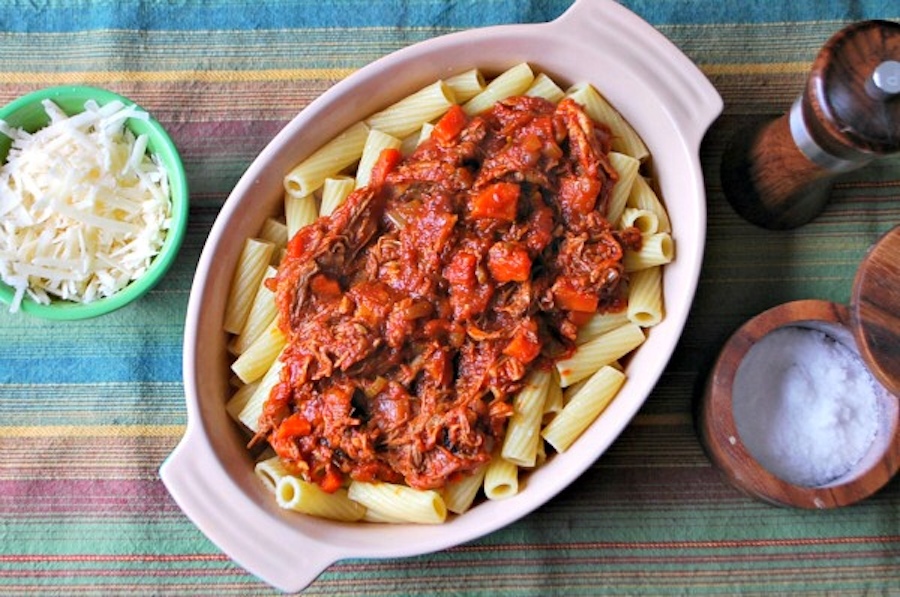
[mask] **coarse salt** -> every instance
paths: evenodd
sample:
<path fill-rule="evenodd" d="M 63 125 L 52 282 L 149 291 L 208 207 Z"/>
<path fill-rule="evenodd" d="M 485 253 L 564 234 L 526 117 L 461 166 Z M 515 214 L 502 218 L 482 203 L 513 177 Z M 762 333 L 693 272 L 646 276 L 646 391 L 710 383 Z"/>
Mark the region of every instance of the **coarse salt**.
<path fill-rule="evenodd" d="M 0 133 L 13 140 L 6 162 L 0 169 L 0 279 L 16 291 L 9 310 L 16 312 L 24 296 L 46 305 L 52 297 L 86 303 L 116 293 L 145 272 L 162 247 L 171 220 L 168 178 L 164 167 L 146 153 L 147 135 L 134 135 L 124 124 L 130 118 L 147 120 L 146 112 L 115 100 L 101 107 L 91 99 L 85 103 L 84 112 L 69 117 L 51 100 L 42 101 L 51 123 L 34 133 L 11 127 L 0 120 Z"/>
<path fill-rule="evenodd" d="M 753 457 L 772 474 L 792 484 L 812 487 L 824 485 L 848 473 L 865 455 L 876 437 L 879 420 L 879 387 L 857 354 L 832 336 L 818 330 L 796 327 L 787 327 L 770 332 L 750 349 L 736 372 L 732 395 L 734 417 L 740 438 Z"/>

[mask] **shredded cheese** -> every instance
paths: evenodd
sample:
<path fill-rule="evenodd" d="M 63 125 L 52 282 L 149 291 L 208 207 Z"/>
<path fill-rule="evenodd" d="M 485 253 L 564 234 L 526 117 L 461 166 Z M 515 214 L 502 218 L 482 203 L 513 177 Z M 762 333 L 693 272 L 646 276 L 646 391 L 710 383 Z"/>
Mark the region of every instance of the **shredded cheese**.
<path fill-rule="evenodd" d="M 0 279 L 16 291 L 9 311 L 16 312 L 25 296 L 45 305 L 53 298 L 86 303 L 116 293 L 145 272 L 162 247 L 170 222 L 169 182 L 165 168 L 152 156 L 148 155 L 146 134 L 137 136 L 124 126 L 128 118 L 147 119 L 148 115 L 140 109 L 115 101 L 100 107 L 95 101 L 86 101 L 84 112 L 70 117 L 49 99 L 42 103 L 51 123 L 34 133 L 11 127 L 0 119 L 0 132 L 13 140 L 6 162 L 0 169 Z"/>

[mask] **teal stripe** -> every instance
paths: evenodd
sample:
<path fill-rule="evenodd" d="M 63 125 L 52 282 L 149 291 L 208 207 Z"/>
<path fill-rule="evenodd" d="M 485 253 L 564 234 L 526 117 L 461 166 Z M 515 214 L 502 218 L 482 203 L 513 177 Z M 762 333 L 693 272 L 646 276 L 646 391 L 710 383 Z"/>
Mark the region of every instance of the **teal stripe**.
<path fill-rule="evenodd" d="M 251 11 L 244 2 L 219 0 L 181 2 L 104 0 L 97 2 L 58 0 L 36 3 L 17 0 L 6 5 L 0 23 L 0 29 L 12 31 L 53 32 L 131 28 L 146 30 L 279 30 L 287 28 L 328 28 L 390 26 L 406 29 L 421 27 L 436 28 L 476 27 L 507 23 L 545 22 L 556 18 L 570 6 L 572 0 L 541 0 L 513 3 L 491 0 L 478 2 L 464 1 L 449 3 L 442 0 L 412 0 L 396 1 L 386 9 L 385 4 L 361 0 L 332 0 L 328 10 L 323 10 L 320 0 L 278 1 L 255 3 Z M 812 2 L 771 2 L 764 0 L 735 3 L 711 3 L 686 0 L 631 0 L 622 3 L 655 24 L 763 23 L 769 22 L 833 20 L 860 20 L 884 14 L 884 4 L 876 0 L 864 0 L 852 3 L 835 0 Z"/>
<path fill-rule="evenodd" d="M 555 18 L 570 4 L 570 0 L 555 0 L 514 4 L 494 1 L 448 3 L 441 0 L 408 0 L 394 3 L 393 7 L 386 9 L 384 4 L 362 0 L 332 0 L 327 11 L 319 0 L 282 0 L 254 3 L 252 9 L 244 1 L 194 1 L 174 3 L 157 0 L 148 2 L 102 0 L 98 2 L 55 0 L 39 3 L 30 3 L 18 0 L 11 6 L 7 5 L 0 28 L 18 31 L 63 31 L 131 27 L 143 29 L 175 30 L 192 29 L 223 29 L 246 30 L 261 29 L 355 27 L 387 25 L 404 27 L 440 27 L 444 26 L 469 27 L 512 22 L 543 22 Z"/>
<path fill-rule="evenodd" d="M 253 70 L 263 65 L 267 69 L 310 68 L 335 69 L 356 68 L 407 45 L 457 29 L 432 27 L 407 30 L 400 37 L 393 28 L 366 27 L 365 29 L 331 28 L 326 29 L 300 28 L 289 32 L 258 30 L 164 31 L 129 29 L 27 33 L 0 29 L 0 58 L 15 59 L 15 70 L 27 72 L 93 71 L 98 69 L 98 59 L 107 62 L 115 58 L 114 68 L 145 71 L 194 69 L 199 62 L 213 69 Z M 63 59 L 59 55 L 61 50 L 66 51 Z"/>
<path fill-rule="evenodd" d="M 176 425 L 185 423 L 183 384 L 179 380 L 170 382 L 150 381 L 135 384 L 132 379 L 125 382 L 101 383 L 95 378 L 85 383 L 0 384 L 0 394 L 16 395 L 17 401 L 0 401 L 0 420 L 7 424 L 14 421 L 17 426 L 109 425 Z"/>

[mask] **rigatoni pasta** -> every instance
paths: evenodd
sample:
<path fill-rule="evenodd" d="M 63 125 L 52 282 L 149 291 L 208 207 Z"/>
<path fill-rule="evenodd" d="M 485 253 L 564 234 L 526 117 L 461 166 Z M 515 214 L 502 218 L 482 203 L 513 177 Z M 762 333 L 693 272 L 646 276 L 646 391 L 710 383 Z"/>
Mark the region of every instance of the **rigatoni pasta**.
<path fill-rule="evenodd" d="M 495 454 L 487 466 L 484 478 L 484 492 L 487 499 L 494 500 L 505 499 L 513 496 L 518 493 L 519 484 L 518 477 L 519 467 L 514 463 L 504 458 L 499 454 Z"/>
<path fill-rule="evenodd" d="M 350 499 L 348 490 L 341 488 L 331 493 L 325 491 L 317 485 L 303 480 L 291 475 L 285 475 L 278 479 L 274 490 L 278 505 L 283 508 L 322 518 L 349 522 L 361 520 L 366 515 L 366 508 L 358 500 Z"/>
<path fill-rule="evenodd" d="M 500 74 L 487 85 L 484 90 L 461 106 L 466 114 L 473 115 L 480 113 L 494 105 L 497 101 L 524 93 L 532 85 L 534 78 L 534 73 L 528 64 L 521 63 Z"/>
<path fill-rule="evenodd" d="M 594 373 L 587 382 L 572 398 L 552 421 L 542 431 L 543 438 L 558 452 L 565 452 L 571 445 L 586 428 L 593 423 L 614 397 L 625 381 L 625 374 L 613 367 L 605 366 Z"/>
<path fill-rule="evenodd" d="M 469 100 L 483 91 L 486 85 L 484 77 L 482 73 L 479 69 L 471 69 L 445 79 L 445 84 L 452 89 L 457 102 L 461 104 Z"/>
<path fill-rule="evenodd" d="M 545 403 L 550 390 L 551 372 L 546 370 L 536 370 L 529 375 L 525 386 L 515 397 L 513 401 L 513 413 L 509 420 L 501 453 L 502 458 L 520 467 L 530 468 L 535 465 L 541 423 L 545 410 Z"/>
<path fill-rule="evenodd" d="M 360 160 L 370 129 L 364 122 L 354 124 L 292 169 L 285 177 L 284 182 L 285 190 L 288 195 L 296 197 L 305 197 L 319 189 L 327 178 L 337 175 L 346 168 Z"/>
<path fill-rule="evenodd" d="M 227 332 L 237 334 L 242 331 L 253 303 L 257 291 L 269 264 L 275 245 L 271 242 L 252 238 L 246 240 L 230 285 L 226 306 L 223 327 Z"/>
<path fill-rule="evenodd" d="M 451 481 L 443 487 L 442 494 L 443 498 L 448 511 L 458 514 L 465 512 L 471 507 L 482 487 L 485 474 L 487 469 L 487 465 L 483 465 L 470 474 Z"/>
<path fill-rule="evenodd" d="M 533 80 L 530 86 L 525 90 L 524 95 L 543 98 L 554 103 L 558 103 L 565 95 L 564 91 L 545 73 L 538 73 Z"/>
<path fill-rule="evenodd" d="M 402 139 L 374 128 L 370 131 L 363 149 L 356 175 L 356 182 L 355 187 L 360 188 L 368 185 L 372 169 L 384 149 L 392 148 L 397 150 L 401 145 Z"/>
<path fill-rule="evenodd" d="M 286 338 L 280 329 L 276 320 L 272 320 L 259 336 L 248 346 L 232 364 L 232 371 L 240 378 L 243 383 L 249 383 L 260 379 L 270 368 L 286 344 Z"/>
<path fill-rule="evenodd" d="M 372 130 L 376 130 L 393 137 L 400 138 L 406 137 L 421 127 L 422 123 L 434 120 L 440 116 L 456 103 L 456 98 L 454 90 L 446 81 L 437 81 L 370 117 L 365 121 Z M 464 84 L 461 79 L 460 85 Z"/>
<path fill-rule="evenodd" d="M 402 485 L 384 482 L 374 483 L 354 481 L 349 486 L 348 497 L 366 508 L 366 516 L 374 516 L 376 521 L 387 522 L 409 522 L 423 524 L 443 523 L 447 515 L 447 509 L 443 499 L 439 492 L 431 490 L 418 490 Z"/>
<path fill-rule="evenodd" d="M 617 224 L 626 207 L 627 200 L 634 181 L 637 176 L 640 163 L 637 159 L 626 154 L 615 152 L 610 152 L 609 157 L 611 163 L 618 173 L 619 178 L 611 194 L 607 216 L 608 221 L 613 224 Z"/>
<path fill-rule="evenodd" d="M 643 237 L 641 249 L 636 251 L 626 251 L 623 262 L 626 272 L 633 272 L 650 267 L 661 266 L 670 263 L 674 257 L 674 242 L 670 233 L 662 232 Z"/>
<path fill-rule="evenodd" d="M 658 324 L 663 319 L 662 280 L 662 272 L 659 266 L 646 268 L 633 272 L 630 278 L 630 284 L 628 305 L 626 311 L 630 321 L 642 327 L 650 327 Z"/>
<path fill-rule="evenodd" d="M 314 222 L 319 215 L 319 208 L 316 201 L 316 197 L 311 193 L 306 195 L 298 195 L 286 194 L 284 198 L 285 220 L 288 238 L 292 238 L 300 229 Z M 322 183 L 327 184 L 327 179 Z"/>
<path fill-rule="evenodd" d="M 523 63 L 511 67 L 488 82 L 477 68 L 434 83 L 351 126 L 300 163 L 285 176 L 284 221 L 271 217 L 261 235 L 272 249 L 281 246 L 283 235 L 294 239 L 319 217 L 339 216 L 358 191 L 365 192 L 373 169 L 384 159 L 415 155 L 417 147 L 459 135 L 458 124 L 490 110 L 499 101 L 525 96 L 556 104 L 576 101 L 591 118 L 611 129 L 612 148 L 607 157 L 618 181 L 610 188 L 602 215 L 624 240 L 620 271 L 622 308 L 598 310 L 597 302 L 567 284 L 567 276 L 548 290 L 548 298 L 578 317 L 568 354 L 550 360 L 541 355 L 533 340 L 537 326 L 526 320 L 513 330 L 502 355 L 525 366 L 533 360 L 542 364 L 524 371 L 521 389 L 511 396 L 504 435 L 479 466 L 448 475 L 437 489 L 309 472 L 294 476 L 268 453 L 256 465 L 257 473 L 282 507 L 307 514 L 346 521 L 435 524 L 471 508 L 480 493 L 487 499 L 509 499 L 528 486 L 528 471 L 547 460 L 549 448 L 563 453 L 600 415 L 626 381 L 628 356 L 644 342 L 648 329 L 663 318 L 662 267 L 674 258 L 674 246 L 666 208 L 648 180 L 649 150 L 634 130 L 593 86 L 581 83 L 564 92 L 554 80 Z M 267 437 L 260 426 L 269 396 L 289 376 L 298 376 L 298 361 L 285 365 L 291 340 L 274 307 L 280 271 L 269 270 L 256 279 L 254 296 L 240 298 L 243 323 L 225 328 L 234 335 L 229 346 L 236 357 L 231 366 L 240 385 L 225 406 L 229 414 L 258 439 Z M 431 273 L 457 285 L 470 278 L 476 285 L 489 278 L 499 284 L 529 281 L 530 256 L 506 237 L 480 259 L 464 252 Z M 351 295 L 358 287 L 344 288 L 314 258 L 301 263 L 311 299 L 343 305 L 330 316 L 336 321 L 362 304 L 364 321 L 376 321 L 377 306 L 370 296 Z M 367 350 L 382 351 L 384 344 L 366 346 L 367 324 L 331 330 L 336 348 L 328 346 L 302 366 L 307 367 L 321 357 L 324 368 L 338 370 Z M 383 264 L 374 259 L 366 265 L 365 274 L 373 277 L 371 292 L 383 278 L 398 274 L 395 256 L 404 252 L 417 262 L 431 263 L 430 244 L 410 245 L 392 237 L 377 244 Z M 502 180 L 470 199 L 465 216 L 513 221 L 517 216 L 509 180 Z M 367 398 L 389 392 L 400 398 L 404 390 L 395 381 L 376 374 L 348 396 L 338 388 L 324 399 L 349 402 L 359 418 L 374 416 L 365 407 Z M 433 324 L 437 304 L 400 297 L 386 301 L 398 316 L 391 325 L 401 326 L 410 321 L 419 330 Z M 407 365 L 411 376 L 447 370 L 438 349 Z M 436 199 L 427 196 L 377 215 L 401 230 L 417 204 Z M 420 225 L 435 245 L 447 233 L 454 220 L 442 220 L 438 213 Z M 490 337 L 490 333 L 472 326 L 446 332 L 448 344 L 467 338 Z M 358 251 L 348 233 L 326 259 L 344 260 Z M 393 417 L 414 417 L 389 400 L 384 407 Z M 299 430 L 311 425 L 298 410 L 291 417 Z M 241 284 L 241 294 L 251 295 L 246 282 Z M 454 441 L 440 434 L 449 451 Z M 424 181 L 435 172 L 417 171 Z M 312 333 L 318 323 L 310 320 L 306 329 Z M 315 369 L 313 375 L 328 376 L 329 372 Z M 242 257 L 238 270 L 248 269 Z"/>
<path fill-rule="evenodd" d="M 579 346 L 572 356 L 557 361 L 556 366 L 559 373 L 562 387 L 566 387 L 591 375 L 594 371 L 619 359 L 638 347 L 645 341 L 644 331 L 636 324 L 629 322 L 621 326 L 605 333 Z"/>
<path fill-rule="evenodd" d="M 589 84 L 579 83 L 569 89 L 566 94 L 582 105 L 589 116 L 596 121 L 606 123 L 613 132 L 613 150 L 630 156 L 640 161 L 646 160 L 651 154 L 641 138 L 633 128 L 597 89 Z"/>
<path fill-rule="evenodd" d="M 229 344 L 229 350 L 236 355 L 242 354 L 257 339 L 276 318 L 277 310 L 274 293 L 266 287 L 265 280 L 274 276 L 276 268 L 270 265 L 266 269 L 258 286 L 243 326 L 239 334 L 235 336 Z"/>
<path fill-rule="evenodd" d="M 666 209 L 653 189 L 650 184 L 644 176 L 637 176 L 633 182 L 632 187 L 626 205 L 630 207 L 651 211 L 657 216 L 658 226 L 658 232 L 666 232 L 671 233 L 671 226 Z"/>
<path fill-rule="evenodd" d="M 340 206 L 349 195 L 356 187 L 357 184 L 355 179 L 347 176 L 336 176 L 327 178 L 324 182 L 322 192 L 322 196 L 319 209 L 319 216 L 323 216 L 330 215 L 336 208 Z"/>

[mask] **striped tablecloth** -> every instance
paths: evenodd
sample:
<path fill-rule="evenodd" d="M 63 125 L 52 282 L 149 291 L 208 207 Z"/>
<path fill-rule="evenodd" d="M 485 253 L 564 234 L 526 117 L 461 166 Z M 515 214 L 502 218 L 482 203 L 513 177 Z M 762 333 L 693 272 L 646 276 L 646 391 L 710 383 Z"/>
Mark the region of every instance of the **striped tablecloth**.
<path fill-rule="evenodd" d="M 136 304 L 99 319 L 63 324 L 0 312 L 0 594 L 154 594 L 264 595 L 276 592 L 231 562 L 186 519 L 161 484 L 157 469 L 184 432 L 185 408 L 181 382 L 181 340 L 187 297 L 198 256 L 214 218 L 242 172 L 281 127 L 318 94 L 359 67 L 408 44 L 454 30 L 501 23 L 549 21 L 565 11 L 571 0 L 372 0 L 239 2 L 234 0 L 118 2 L 12 0 L 0 9 L 0 103 L 49 84 L 88 83 L 115 90 L 142 104 L 168 128 L 183 155 L 191 185 L 189 232 L 176 264 L 156 289 Z M 307 595 L 414 594 L 900 594 L 900 480 L 858 505 L 834 511 L 801 511 L 771 507 L 747 498 L 726 484 L 702 451 L 691 419 L 694 399 L 719 348 L 737 325 L 772 305 L 795 299 L 818 298 L 847 303 L 855 270 L 868 246 L 900 220 L 900 156 L 843 176 L 825 212 L 811 224 L 792 232 L 766 232 L 738 218 L 724 199 L 717 172 L 723 146 L 739 125 L 754 116 L 783 113 L 800 91 L 813 56 L 830 35 L 851 21 L 872 18 L 900 19 L 900 4 L 892 0 L 822 0 L 814 3 L 726 0 L 631 0 L 624 3 L 663 32 L 702 68 L 724 97 L 726 110 L 707 135 L 701 155 L 709 198 L 708 250 L 695 304 L 677 352 L 644 408 L 615 444 L 577 483 L 525 519 L 473 543 L 415 559 L 338 561 L 305 591 Z"/>

